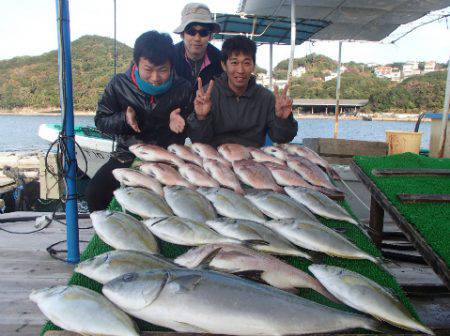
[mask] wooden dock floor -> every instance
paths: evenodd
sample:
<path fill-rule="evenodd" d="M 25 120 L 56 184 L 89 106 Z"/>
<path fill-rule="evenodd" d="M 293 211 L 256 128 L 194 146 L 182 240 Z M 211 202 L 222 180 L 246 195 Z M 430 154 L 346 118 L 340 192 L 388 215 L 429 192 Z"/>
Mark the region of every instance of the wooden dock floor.
<path fill-rule="evenodd" d="M 65 227 L 57 223 L 52 223 L 49 227 L 42 231 L 26 235 L 13 235 L 0 230 L 0 335 L 38 335 L 42 325 L 46 319 L 35 304 L 28 299 L 31 290 L 56 285 L 65 284 L 72 273 L 74 266 L 54 259 L 47 253 L 46 248 L 52 244 L 65 239 Z M 425 324 L 434 329 L 441 335 L 450 335 L 450 294 L 435 273 L 428 266 L 414 263 L 401 262 L 389 265 L 390 270 L 407 292 L 410 299 Z M 27 231 L 34 230 L 34 220 L 29 220 L 11 222 L 11 219 L 38 216 L 39 214 L 31 212 L 19 212 L 0 215 L 0 227 L 11 230 L 20 231 Z M 346 197 L 355 213 L 363 221 L 368 218 L 368 210 L 348 192 Z M 361 183 L 346 175 L 346 182 L 364 202 L 368 202 L 366 195 Z M 80 240 L 89 241 L 93 234 L 93 229 L 88 230 L 80 230 Z M 386 217 L 385 230 L 398 231 Z M 82 219 L 79 223 L 79 227 L 86 227 L 91 225 L 89 219 Z M 64 249 L 64 245 L 60 245 L 59 249 Z"/>
<path fill-rule="evenodd" d="M 0 335 L 38 335 L 42 325 L 46 319 L 35 304 L 27 298 L 32 290 L 57 285 L 66 284 L 73 271 L 74 266 L 57 260 L 51 257 L 46 250 L 48 246 L 61 240 L 65 240 L 65 227 L 53 221 L 48 228 L 36 233 L 25 235 L 14 235 L 0 230 Z M 5 229 L 17 231 L 28 231 L 35 230 L 34 221 L 30 220 L 5 223 L 9 218 L 33 217 L 39 214 L 31 212 L 17 212 L 0 215 L 0 226 Z M 80 240 L 90 241 L 94 231 L 90 230 L 80 230 Z M 89 219 L 82 219 L 78 222 L 80 227 L 92 226 Z M 59 245 L 57 249 L 65 249 L 65 245 Z"/>

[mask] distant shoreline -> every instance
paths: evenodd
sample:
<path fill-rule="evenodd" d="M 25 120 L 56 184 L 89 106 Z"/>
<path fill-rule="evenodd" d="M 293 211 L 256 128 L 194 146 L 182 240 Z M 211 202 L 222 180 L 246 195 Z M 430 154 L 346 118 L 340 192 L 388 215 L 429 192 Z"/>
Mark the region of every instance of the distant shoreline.
<path fill-rule="evenodd" d="M 21 109 L 8 110 L 0 109 L 0 115 L 13 116 L 56 116 L 61 115 L 59 111 L 55 109 L 38 109 L 25 108 Z M 370 117 L 372 121 L 401 121 L 416 122 L 419 115 L 411 115 L 413 114 L 405 115 L 399 114 L 395 116 L 389 113 L 389 116 L 383 116 L 383 113 L 376 113 L 376 115 Z M 331 114 L 327 115 L 319 114 L 295 114 L 294 117 L 296 120 L 309 119 L 334 119 L 335 116 Z M 371 121 L 359 116 L 339 115 L 339 120 L 364 120 Z M 74 111 L 74 116 L 95 116 L 95 111 L 89 111 L 84 110 L 80 111 Z M 425 117 L 421 122 L 427 122 L 432 121 Z"/>

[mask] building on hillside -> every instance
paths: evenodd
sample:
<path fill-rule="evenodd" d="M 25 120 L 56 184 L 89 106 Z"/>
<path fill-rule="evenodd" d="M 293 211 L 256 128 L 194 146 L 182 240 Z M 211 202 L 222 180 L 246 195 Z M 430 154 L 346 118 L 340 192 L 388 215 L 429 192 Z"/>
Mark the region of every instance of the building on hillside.
<path fill-rule="evenodd" d="M 416 75 L 420 75 L 419 64 L 417 61 L 409 61 L 403 65 L 402 74 L 403 79 Z"/>
<path fill-rule="evenodd" d="M 325 76 L 324 79 L 325 82 L 333 79 L 337 77 L 337 72 L 333 72 L 329 70 L 328 71 L 329 75 Z M 341 74 L 347 71 L 347 67 L 346 67 L 343 65 L 341 65 L 340 72 L 341 70 Z"/>
<path fill-rule="evenodd" d="M 398 67 L 386 66 L 377 66 L 374 70 L 374 74 L 379 78 L 386 78 L 392 80 L 390 81 L 399 82 L 401 81 L 401 72 L 399 68 Z"/>
<path fill-rule="evenodd" d="M 427 61 L 426 63 L 425 61 L 423 73 L 427 73 L 431 72 L 436 71 L 436 62 L 434 61 Z"/>
<path fill-rule="evenodd" d="M 299 66 L 299 67 L 293 70 L 292 72 L 292 76 L 295 77 L 300 77 L 304 74 L 306 73 L 306 67 L 302 66 Z"/>
<path fill-rule="evenodd" d="M 337 73 L 335 72 L 332 73 L 324 78 L 325 82 L 333 79 L 337 77 Z"/>

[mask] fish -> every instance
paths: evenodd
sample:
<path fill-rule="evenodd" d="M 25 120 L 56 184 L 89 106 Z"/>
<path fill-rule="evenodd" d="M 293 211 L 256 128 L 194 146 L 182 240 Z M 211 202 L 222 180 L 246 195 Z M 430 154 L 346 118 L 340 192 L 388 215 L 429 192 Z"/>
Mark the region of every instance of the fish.
<path fill-rule="evenodd" d="M 204 224 L 200 222 L 194 221 L 186 218 L 175 216 L 165 218 L 153 218 L 145 220 L 144 223 L 151 232 L 161 239 L 174 244 L 188 246 L 196 246 L 205 244 L 227 242 L 240 243 L 238 240 L 223 236 L 214 231 Z"/>
<path fill-rule="evenodd" d="M 308 188 L 313 188 L 313 186 L 306 181 L 300 176 L 292 170 L 285 165 L 281 165 L 271 162 L 264 162 L 263 164 L 268 168 L 275 180 L 278 185 L 283 186 L 296 186 Z"/>
<path fill-rule="evenodd" d="M 262 147 L 261 150 L 265 152 L 267 154 L 275 157 L 283 161 L 286 161 L 288 156 L 288 153 L 284 150 L 281 148 L 277 146 L 265 146 L 267 147 Z"/>
<path fill-rule="evenodd" d="M 296 187 L 285 187 L 284 189 L 289 196 L 297 202 L 307 207 L 311 211 L 316 214 L 323 217 L 338 220 L 346 221 L 359 226 L 360 224 L 342 207 L 334 201 L 329 198 L 323 194 L 317 191 L 312 190 L 308 188 Z"/>
<path fill-rule="evenodd" d="M 203 195 L 212 203 L 218 214 L 229 218 L 250 220 L 261 223 L 265 222 L 266 218 L 262 212 L 248 200 L 244 197 L 226 188 L 199 188 L 196 190 Z"/>
<path fill-rule="evenodd" d="M 196 165 L 192 164 L 185 164 L 179 168 L 179 172 L 183 178 L 193 185 L 201 187 L 219 187 L 220 184 L 216 180 L 209 176 L 207 172 L 202 168 Z"/>
<path fill-rule="evenodd" d="M 165 149 L 161 147 L 156 145 L 146 144 L 136 144 L 129 147 L 129 149 L 135 156 L 144 161 L 159 162 L 165 162 L 173 164 L 177 166 L 180 166 L 185 162 L 172 153 L 169 152 Z"/>
<path fill-rule="evenodd" d="M 165 199 L 175 215 L 201 222 L 214 219 L 216 218 L 216 214 L 214 208 L 208 200 L 201 194 L 194 190 L 180 186 L 165 186 L 164 191 Z"/>
<path fill-rule="evenodd" d="M 161 185 L 158 180 L 147 175 L 134 169 L 126 168 L 117 168 L 112 171 L 113 175 L 117 181 L 126 186 L 135 187 L 141 187 L 146 188 L 162 196 L 163 196 L 163 190 Z"/>
<path fill-rule="evenodd" d="M 220 234 L 243 241 L 252 241 L 251 246 L 253 249 L 264 252 L 280 255 L 286 255 L 302 257 L 307 259 L 312 260 L 311 256 L 305 252 L 299 250 L 286 239 L 262 224 L 248 220 L 225 218 L 216 218 L 218 219 L 206 221 L 206 224 Z M 261 240 L 261 244 L 257 242 Z"/>
<path fill-rule="evenodd" d="M 264 190 L 251 190 L 246 193 L 245 197 L 249 200 L 260 210 L 267 216 L 273 219 L 279 219 L 300 218 L 312 221 L 317 221 L 314 215 L 304 206 L 299 204 L 286 195 L 284 195 L 270 191 Z"/>
<path fill-rule="evenodd" d="M 159 195 L 147 189 L 134 187 L 117 188 L 113 193 L 119 204 L 125 209 L 143 218 L 156 217 L 166 217 L 174 214 L 164 199 Z"/>
<path fill-rule="evenodd" d="M 316 264 L 309 266 L 309 269 L 320 282 L 335 296 L 341 301 L 347 305 L 357 310 L 371 315 L 380 320 L 385 321 L 395 326 L 412 331 L 419 331 L 434 336 L 434 332 L 429 328 L 415 320 L 411 314 L 393 294 L 390 290 L 383 287 L 374 281 L 355 272 L 340 267 Z"/>
<path fill-rule="evenodd" d="M 259 149 L 254 148 L 250 150 L 251 157 L 252 156 L 254 161 L 259 162 L 272 162 L 280 165 L 284 165 L 285 167 L 285 161 L 269 154 Z"/>
<path fill-rule="evenodd" d="M 237 161 L 245 159 L 250 159 L 251 157 L 250 150 L 246 147 L 242 145 L 238 144 L 230 143 L 226 143 L 228 144 L 223 144 L 218 147 L 217 149 L 220 154 L 227 160 L 230 162 Z"/>
<path fill-rule="evenodd" d="M 117 307 L 101 294 L 87 288 L 79 286 L 72 285 L 68 286 L 57 286 L 35 290 L 29 295 L 29 299 L 37 304 L 42 313 L 51 321 L 60 328 L 80 334 L 87 335 L 135 336 L 139 336 L 139 332 L 136 326 L 129 316 Z"/>
<path fill-rule="evenodd" d="M 230 162 L 223 158 L 215 148 L 210 145 L 202 143 L 192 143 L 191 146 L 192 151 L 204 159 L 212 159 L 218 161 L 227 166 L 231 167 L 231 166 Z"/>
<path fill-rule="evenodd" d="M 323 168 L 327 172 L 329 176 L 335 179 L 340 179 L 339 175 L 326 160 L 321 157 L 316 152 L 309 148 L 305 146 L 298 144 L 283 144 L 282 147 L 284 149 L 291 155 L 295 155 L 306 158 L 313 163 Z"/>
<path fill-rule="evenodd" d="M 217 271 L 235 274 L 253 275 L 261 279 L 270 285 L 281 289 L 294 292 L 296 288 L 310 288 L 318 292 L 331 300 L 337 301 L 318 281 L 308 274 L 268 254 L 255 251 L 242 245 L 226 243 L 228 244 L 210 244 L 191 249 L 187 252 L 173 260 L 177 264 L 191 269 L 203 265 L 206 260 L 208 268 Z"/>
<path fill-rule="evenodd" d="M 271 220 L 263 224 L 282 235 L 294 244 L 302 248 L 312 251 L 320 252 L 331 256 L 349 259 L 365 259 L 373 262 L 377 264 L 381 264 L 381 260 L 363 251 L 344 236 L 332 229 L 316 221 L 312 221 L 295 219 Z"/>
<path fill-rule="evenodd" d="M 165 185 L 178 185 L 193 189 L 196 188 L 192 184 L 187 181 L 179 174 L 177 170 L 170 166 L 166 164 L 162 163 L 145 163 L 141 165 L 140 164 L 139 168 L 142 172 L 151 176 L 155 178 L 160 182 Z"/>
<path fill-rule="evenodd" d="M 287 166 L 293 170 L 301 176 L 308 182 L 311 184 L 331 190 L 340 191 L 337 187 L 332 184 L 327 174 L 320 169 L 317 165 L 306 159 L 302 157 L 289 156 L 287 160 Z"/>
<path fill-rule="evenodd" d="M 115 304 L 129 314 L 145 321 L 181 332 L 210 333 L 233 335 L 259 335 L 263 336 L 274 335 L 291 335 L 335 332 L 359 328 L 374 330 L 384 329 L 381 323 L 363 315 L 343 311 L 319 304 L 273 287 L 253 282 L 233 275 L 204 270 L 172 269 L 170 270 L 154 270 L 136 273 L 128 273 L 105 284 L 102 289 L 103 294 Z"/>
<path fill-rule="evenodd" d="M 241 160 L 239 161 L 235 161 L 232 163 L 234 171 L 241 181 L 246 184 L 256 189 L 268 189 L 272 190 L 276 192 L 285 192 L 275 181 L 272 175 L 268 169 L 261 163 L 255 162 L 251 160 Z"/>
<path fill-rule="evenodd" d="M 167 147 L 168 152 L 174 154 L 183 160 L 186 161 L 196 164 L 199 166 L 202 166 L 202 160 L 200 156 L 191 151 L 189 147 L 178 144 L 173 144 Z"/>
<path fill-rule="evenodd" d="M 130 215 L 118 212 L 112 212 L 107 210 L 91 212 L 90 216 L 94 229 L 101 240 L 115 249 L 120 249 L 131 250 L 150 253 L 159 253 L 158 243 L 152 233 L 139 221 Z"/>
<path fill-rule="evenodd" d="M 220 183 L 220 185 L 233 189 L 237 193 L 243 195 L 244 191 L 237 177 L 233 171 L 228 166 L 224 165 L 218 161 L 211 159 L 203 159 L 203 167 L 208 174 L 214 179 Z"/>
<path fill-rule="evenodd" d="M 158 269 L 179 268 L 180 266 L 160 255 L 128 250 L 114 250 L 100 254 L 81 262 L 75 267 L 74 271 L 84 275 L 102 284 L 104 284 L 112 280 L 117 277 L 127 273 L 141 271 L 158 268 Z"/>

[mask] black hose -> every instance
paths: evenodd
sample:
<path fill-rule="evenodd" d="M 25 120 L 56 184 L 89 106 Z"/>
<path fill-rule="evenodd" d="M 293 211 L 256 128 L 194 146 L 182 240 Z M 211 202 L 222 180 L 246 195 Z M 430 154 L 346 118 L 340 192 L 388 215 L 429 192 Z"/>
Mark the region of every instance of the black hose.
<path fill-rule="evenodd" d="M 414 132 L 418 132 L 420 125 L 421 122 L 424 117 L 425 117 L 426 113 L 427 112 L 422 112 L 419 116 L 417 121 L 415 125 Z"/>

